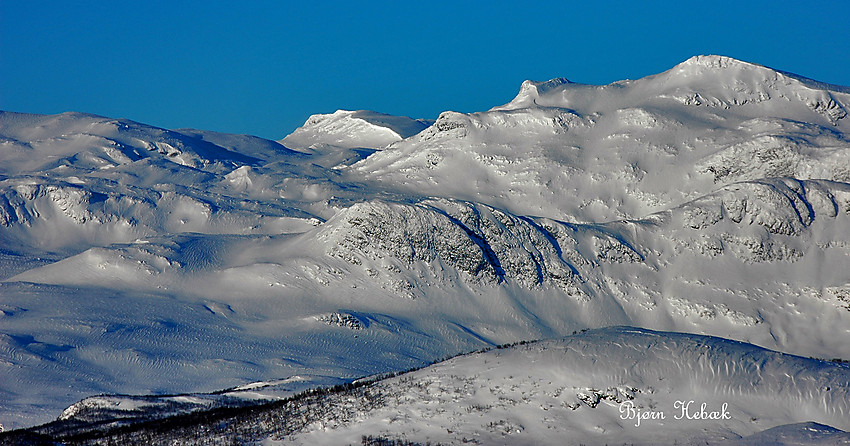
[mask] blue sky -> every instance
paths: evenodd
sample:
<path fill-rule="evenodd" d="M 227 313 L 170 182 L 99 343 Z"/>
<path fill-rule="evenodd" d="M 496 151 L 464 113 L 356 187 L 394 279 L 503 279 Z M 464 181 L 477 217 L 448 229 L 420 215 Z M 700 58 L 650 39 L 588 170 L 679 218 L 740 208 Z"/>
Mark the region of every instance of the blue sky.
<path fill-rule="evenodd" d="M 190 127 L 280 139 L 312 114 L 344 109 L 369 109 L 412 117 L 435 118 L 442 110 L 479 111 L 510 101 L 524 79 L 544 80 L 564 76 L 576 82 L 599 84 L 661 72 L 695 54 L 723 54 L 835 84 L 850 85 L 850 1 L 609 1 L 511 2 L 443 1 L 391 2 L 257 1 L 235 2 L 183 1 L 107 2 L 77 1 L 0 0 L 0 109 L 36 113 L 55 113 L 72 110 L 130 119 L 167 128 Z"/>

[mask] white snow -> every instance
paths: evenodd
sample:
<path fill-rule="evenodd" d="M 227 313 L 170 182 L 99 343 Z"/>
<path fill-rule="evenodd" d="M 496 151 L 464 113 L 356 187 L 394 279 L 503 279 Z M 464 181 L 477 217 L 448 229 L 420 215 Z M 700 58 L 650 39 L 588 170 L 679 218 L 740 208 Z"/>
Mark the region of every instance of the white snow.
<path fill-rule="evenodd" d="M 284 145 L 291 148 L 301 150 L 319 149 L 323 146 L 330 146 L 338 148 L 369 148 L 380 149 L 393 142 L 415 135 L 430 125 L 429 121 L 389 115 L 365 110 L 352 111 L 344 110 L 339 110 L 331 114 L 318 114 L 310 116 L 305 124 L 279 142 Z"/>
<path fill-rule="evenodd" d="M 659 75 L 602 86 L 575 84 L 563 79 L 524 83 L 513 102 L 480 113 L 445 112 L 434 122 L 356 110 L 314 116 L 282 142 L 189 129 L 167 130 L 129 121 L 76 113 L 47 116 L 1 112 L 0 123 L 0 377 L 0 423 L 8 429 L 49 421 L 80 400 L 97 394 L 196 394 L 298 376 L 324 377 L 304 383 L 336 383 L 375 373 L 404 369 L 472 349 L 521 340 L 560 337 L 581 329 L 622 325 L 719 336 L 801 356 L 850 359 L 850 243 L 849 90 L 720 56 L 695 57 Z M 774 426 L 740 421 L 717 429 L 743 437 Z M 619 439 L 644 433 L 620 426 L 613 412 L 586 425 L 622 429 Z M 530 430 L 531 421 L 498 418 L 490 431 Z M 765 417 L 783 424 L 811 421 L 772 411 Z M 830 416 L 828 402 L 814 421 L 847 429 Z M 249 386 L 242 389 L 246 398 L 284 395 Z M 794 394 L 778 390 L 768 406 L 792 400 Z M 710 390 L 711 401 L 739 392 Z M 585 387 L 598 386 L 592 373 Z"/>
<path fill-rule="evenodd" d="M 321 404 L 331 407 L 327 416 L 314 422 L 305 432 L 286 436 L 284 444 L 351 444 L 366 435 L 424 443 L 459 444 L 471 441 L 481 444 L 563 444 L 565 438 L 573 444 L 726 444 L 760 444 L 757 439 L 784 437 L 787 444 L 849 428 L 850 367 L 781 354 L 722 339 L 627 328 L 609 328 L 567 337 L 454 358 L 416 372 L 385 380 L 368 389 L 373 403 L 347 395 L 332 397 Z M 832 441 L 847 441 L 848 434 L 833 436 Z M 792 425 L 808 422 L 812 422 L 799 431 Z"/>

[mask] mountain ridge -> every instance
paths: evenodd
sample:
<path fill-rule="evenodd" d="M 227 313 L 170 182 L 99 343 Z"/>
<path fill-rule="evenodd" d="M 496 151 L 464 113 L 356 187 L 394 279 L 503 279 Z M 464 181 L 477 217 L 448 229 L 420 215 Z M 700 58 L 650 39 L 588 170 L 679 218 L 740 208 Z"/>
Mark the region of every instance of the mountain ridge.
<path fill-rule="evenodd" d="M 59 421 L 30 430 L 59 439 L 71 437 L 127 443 L 176 440 L 190 443 L 238 438 L 244 441 L 274 441 L 293 444 L 350 443 L 368 435 L 452 444 L 469 442 L 488 443 L 498 442 L 556 444 L 566 436 L 587 445 L 636 440 L 641 444 L 727 444 L 758 444 L 759 438 L 783 431 L 776 444 L 802 444 L 816 432 L 833 441 L 847 440 L 847 394 L 850 390 L 850 369 L 843 365 L 786 355 L 720 338 L 654 331 L 630 327 L 612 327 L 581 332 L 563 338 L 506 345 L 458 356 L 406 373 L 369 377 L 328 389 L 302 393 L 288 400 L 222 411 L 195 412 L 194 423 L 174 420 L 154 421 L 159 428 L 151 430 L 151 421 L 131 419 L 145 405 L 156 405 L 158 401 L 133 399 L 93 400 L 69 409 Z M 691 401 L 718 412 L 710 417 L 684 419 L 702 413 L 688 409 L 676 410 L 683 392 Z M 124 429 L 105 424 L 103 420 L 120 420 L 123 411 Z M 167 409 L 172 397 L 163 397 L 159 403 Z M 727 421 L 722 427 L 715 426 L 722 413 Z M 816 418 L 821 424 L 804 422 Z M 437 404 L 444 410 L 430 409 Z M 641 413 L 655 416 L 639 418 Z M 200 440 L 196 432 L 205 432 Z"/>
<path fill-rule="evenodd" d="M 664 83 L 666 73 L 602 86 L 586 86 L 562 80 L 523 83 L 516 100 L 478 113 L 443 112 L 434 123 L 358 110 L 325 115 L 299 128 L 300 144 L 190 129 L 167 130 L 126 120 L 74 113 L 50 116 L 0 113 L 0 371 L 11 378 L 0 383 L 0 424 L 17 428 L 49 420 L 77 401 L 96 394 L 196 393 L 297 376 L 320 376 L 345 382 L 362 376 L 415 367 L 464 351 L 535 338 L 558 338 L 582 329 L 619 325 L 721 336 L 787 353 L 845 359 L 850 332 L 850 244 L 850 144 L 846 93 L 815 89 L 762 67 L 711 57 L 689 61 L 689 67 L 726 63 L 745 74 L 738 78 L 719 68 L 689 85 Z M 400 123 L 409 126 L 404 134 L 387 127 Z"/>

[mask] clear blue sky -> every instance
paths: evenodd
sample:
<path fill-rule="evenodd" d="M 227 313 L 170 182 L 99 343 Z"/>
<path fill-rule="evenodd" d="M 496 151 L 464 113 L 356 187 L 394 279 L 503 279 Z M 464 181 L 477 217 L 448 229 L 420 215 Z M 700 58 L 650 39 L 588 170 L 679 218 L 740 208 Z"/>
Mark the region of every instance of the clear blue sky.
<path fill-rule="evenodd" d="M 564 76 L 576 82 L 599 84 L 661 72 L 695 54 L 723 54 L 835 84 L 850 85 L 850 1 L 590 1 L 525 2 L 429 1 L 361 2 L 285 1 L 68 1 L 0 0 L 0 109 L 36 113 L 55 113 L 72 110 L 130 119 L 167 128 L 190 127 L 280 139 L 313 114 L 343 109 L 369 109 L 412 117 L 435 118 L 442 110 L 479 111 L 510 101 L 524 79 L 544 80 Z"/>

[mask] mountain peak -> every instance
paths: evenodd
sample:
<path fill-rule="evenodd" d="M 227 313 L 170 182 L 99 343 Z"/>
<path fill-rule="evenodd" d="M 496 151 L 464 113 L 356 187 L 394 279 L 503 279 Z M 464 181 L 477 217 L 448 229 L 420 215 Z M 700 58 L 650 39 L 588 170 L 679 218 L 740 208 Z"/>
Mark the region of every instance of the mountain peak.
<path fill-rule="evenodd" d="M 718 81 L 735 79 L 740 80 L 749 78 L 753 81 L 762 82 L 767 79 L 778 79 L 784 74 L 765 66 L 743 61 L 726 56 L 716 55 L 698 55 L 690 58 L 659 75 L 667 80 L 674 79 L 681 80 L 691 83 L 696 79 L 700 79 L 708 77 L 712 79 L 719 77 Z"/>
<path fill-rule="evenodd" d="M 495 107 L 491 110 L 507 110 L 527 107 L 535 104 L 540 95 L 546 93 L 564 85 L 574 83 L 566 78 L 555 78 L 542 82 L 529 80 L 525 80 L 521 85 L 520 91 L 512 101 L 502 106 Z"/>
<path fill-rule="evenodd" d="M 757 66 L 757 65 L 726 56 L 718 55 L 697 55 L 690 58 L 678 65 L 679 67 L 690 66 L 697 66 L 706 68 L 721 69 L 738 66 Z"/>
<path fill-rule="evenodd" d="M 529 88 L 533 87 L 539 93 L 544 93 L 550 90 L 558 87 L 565 84 L 569 84 L 574 83 L 566 78 L 560 77 L 558 78 L 550 79 L 550 80 L 541 82 L 529 80 L 524 81 L 521 88 Z"/>
<path fill-rule="evenodd" d="M 725 72 L 732 72 L 740 74 L 747 72 L 761 74 L 761 79 L 778 79 L 793 80 L 806 87 L 813 89 L 846 93 L 850 93 L 850 87 L 834 85 L 818 81 L 793 73 L 775 69 L 767 66 L 740 60 L 731 57 L 718 55 L 698 55 L 690 58 L 664 73 L 687 77 L 711 74 L 718 75 Z"/>
<path fill-rule="evenodd" d="M 350 148 L 354 147 L 373 148 L 380 149 L 393 142 L 415 135 L 429 126 L 431 121 L 387 114 L 368 110 L 339 110 L 330 114 L 315 114 L 309 117 L 303 125 L 280 141 L 288 147 L 298 149 L 312 148 L 324 145 Z"/>

